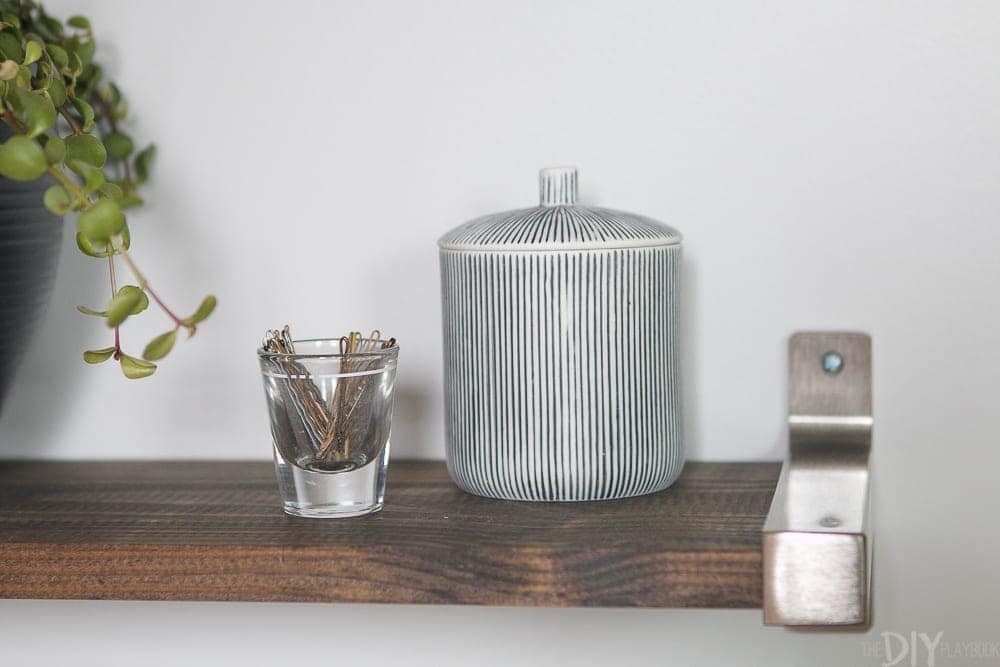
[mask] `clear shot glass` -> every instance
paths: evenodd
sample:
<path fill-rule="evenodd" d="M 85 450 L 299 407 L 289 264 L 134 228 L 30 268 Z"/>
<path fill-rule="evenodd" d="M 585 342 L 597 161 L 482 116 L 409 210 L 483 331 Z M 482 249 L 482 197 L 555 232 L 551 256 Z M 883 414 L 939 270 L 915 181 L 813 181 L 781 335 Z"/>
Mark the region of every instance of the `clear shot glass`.
<path fill-rule="evenodd" d="M 381 341 L 364 340 L 356 353 L 343 353 L 339 338 L 294 341 L 295 354 L 286 354 L 257 349 L 270 419 L 278 484 L 285 513 L 306 517 L 353 517 L 376 512 L 382 508 L 390 444 L 390 431 L 398 346 L 383 348 Z"/>

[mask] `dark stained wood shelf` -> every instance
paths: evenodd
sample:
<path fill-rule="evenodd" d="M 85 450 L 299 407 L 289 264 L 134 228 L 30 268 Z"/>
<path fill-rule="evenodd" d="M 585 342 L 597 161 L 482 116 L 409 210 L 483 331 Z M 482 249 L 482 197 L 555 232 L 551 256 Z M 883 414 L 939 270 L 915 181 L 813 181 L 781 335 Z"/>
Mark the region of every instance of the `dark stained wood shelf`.
<path fill-rule="evenodd" d="M 322 520 L 287 517 L 280 509 L 272 464 L 263 462 L 0 462 L 0 597 L 152 600 L 354 602 L 559 606 L 752 608 L 761 606 L 762 574 L 760 532 L 779 473 L 779 463 L 689 463 L 677 485 L 658 494 L 618 501 L 552 504 L 496 501 L 465 494 L 452 484 L 442 462 L 391 461 L 385 509 L 377 514 L 354 519 Z"/>

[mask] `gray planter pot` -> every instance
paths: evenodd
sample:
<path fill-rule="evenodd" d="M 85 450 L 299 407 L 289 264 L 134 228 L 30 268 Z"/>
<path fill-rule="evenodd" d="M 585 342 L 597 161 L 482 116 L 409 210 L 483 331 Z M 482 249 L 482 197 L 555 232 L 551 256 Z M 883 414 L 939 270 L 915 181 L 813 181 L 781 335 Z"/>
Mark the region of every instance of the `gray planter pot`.
<path fill-rule="evenodd" d="M 29 182 L 16 182 L 0 177 L 0 320 L 3 324 L 4 351 L 0 356 L 0 411 L 4 407 L 6 394 L 11 388 L 15 372 L 42 319 L 55 279 L 63 231 L 63 220 L 49 212 L 43 205 L 43 194 L 53 181 L 48 177 Z M 0 124 L 0 141 L 6 141 L 10 134 L 6 125 Z"/>

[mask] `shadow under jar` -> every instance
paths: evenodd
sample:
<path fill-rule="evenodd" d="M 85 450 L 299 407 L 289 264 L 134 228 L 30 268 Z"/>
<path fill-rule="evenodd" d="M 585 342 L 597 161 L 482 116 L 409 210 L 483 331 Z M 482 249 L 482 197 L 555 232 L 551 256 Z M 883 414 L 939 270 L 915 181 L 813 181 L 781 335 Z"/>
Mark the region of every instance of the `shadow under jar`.
<path fill-rule="evenodd" d="M 338 338 L 294 341 L 295 354 L 285 354 L 258 349 L 273 438 L 276 473 L 285 513 L 308 517 L 350 517 L 376 512 L 382 508 L 388 459 L 393 398 L 398 346 L 357 353 L 342 354 Z"/>

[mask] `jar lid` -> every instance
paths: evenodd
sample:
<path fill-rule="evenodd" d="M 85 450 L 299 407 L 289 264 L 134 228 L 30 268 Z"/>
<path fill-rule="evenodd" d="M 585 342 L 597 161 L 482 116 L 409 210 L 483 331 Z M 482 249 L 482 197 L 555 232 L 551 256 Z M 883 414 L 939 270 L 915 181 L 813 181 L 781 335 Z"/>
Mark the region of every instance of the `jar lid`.
<path fill-rule="evenodd" d="M 466 251 L 520 250 L 526 251 L 579 250 L 643 247 L 680 244 L 682 236 L 677 230 L 647 217 L 604 208 L 583 206 L 577 203 L 578 172 L 575 167 L 544 168 L 539 172 L 540 206 L 491 214 L 470 221 L 445 234 L 438 242 L 440 249 Z"/>

